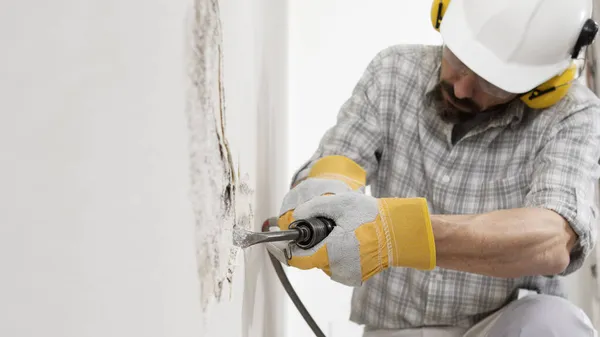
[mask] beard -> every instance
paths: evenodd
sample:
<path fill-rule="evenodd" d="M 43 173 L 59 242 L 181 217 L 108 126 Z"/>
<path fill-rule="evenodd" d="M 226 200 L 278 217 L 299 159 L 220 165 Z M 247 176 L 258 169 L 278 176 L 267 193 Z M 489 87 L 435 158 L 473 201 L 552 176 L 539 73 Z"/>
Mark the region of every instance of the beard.
<path fill-rule="evenodd" d="M 478 113 L 483 111 L 479 105 L 471 99 L 467 98 L 460 99 L 455 96 L 453 85 L 443 81 L 437 84 L 433 91 L 433 100 L 436 110 L 441 118 L 445 121 L 454 124 L 462 122 L 472 118 Z M 443 95 L 445 93 L 448 98 Z"/>

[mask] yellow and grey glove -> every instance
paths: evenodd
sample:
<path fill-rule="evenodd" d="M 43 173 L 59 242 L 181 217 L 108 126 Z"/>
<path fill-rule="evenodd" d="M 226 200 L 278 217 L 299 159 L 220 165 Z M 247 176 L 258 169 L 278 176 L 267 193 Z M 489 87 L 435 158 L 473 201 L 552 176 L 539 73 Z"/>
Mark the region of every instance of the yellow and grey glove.
<path fill-rule="evenodd" d="M 358 286 L 374 275 L 390 267 L 407 267 L 425 270 L 432 270 L 436 264 L 436 255 L 434 238 L 426 200 L 422 198 L 376 198 L 360 193 L 350 192 L 336 195 L 316 197 L 298 206 L 293 213 L 294 219 L 305 219 L 315 217 L 324 217 L 332 220 L 337 224 L 330 234 L 322 242 L 310 249 L 304 250 L 293 245 L 291 247 L 292 258 L 288 261 L 288 265 L 303 269 L 320 268 L 334 280 L 349 286 Z"/>
<path fill-rule="evenodd" d="M 366 184 L 366 172 L 356 163 L 350 159 L 343 156 L 334 155 L 324 157 L 316 161 L 311 168 L 306 178 L 293 187 L 285 196 L 282 202 L 278 222 L 280 229 L 284 230 L 288 229 L 289 224 L 294 220 L 292 214 L 295 208 L 299 205 L 317 196 L 328 195 L 333 195 L 345 192 L 363 190 Z"/>
<path fill-rule="evenodd" d="M 354 191 L 362 191 L 366 184 L 366 174 L 365 170 L 352 160 L 344 156 L 336 155 L 331 155 L 319 159 L 313 164 L 305 178 L 297 182 L 295 186 L 284 196 L 278 217 L 278 227 L 282 230 L 287 230 L 290 224 L 294 221 L 293 214 L 294 210 L 300 205 L 308 201 L 317 196 L 332 195 Z M 289 243 L 285 242 L 266 243 L 266 248 L 281 262 L 287 264 L 284 252 Z M 269 230 L 277 230 L 271 226 Z"/>

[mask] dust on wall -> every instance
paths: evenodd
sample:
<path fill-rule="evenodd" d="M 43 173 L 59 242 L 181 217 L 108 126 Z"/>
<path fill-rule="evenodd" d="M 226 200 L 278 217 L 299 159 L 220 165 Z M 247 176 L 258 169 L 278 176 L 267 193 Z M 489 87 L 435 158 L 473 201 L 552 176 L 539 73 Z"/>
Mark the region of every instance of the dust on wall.
<path fill-rule="evenodd" d="M 191 187 L 190 194 L 195 220 L 197 269 L 200 282 L 200 298 L 203 312 L 212 300 L 220 301 L 225 287 L 230 287 L 234 277 L 235 263 L 239 249 L 232 245 L 232 231 L 237 226 L 248 228 L 254 219 L 251 204 L 252 189 L 246 184 L 247 178 L 240 175 L 239 166 L 234 164 L 233 155 L 226 138 L 226 104 L 223 80 L 223 67 L 222 34 L 218 0 L 195 0 L 190 25 L 190 51 L 188 55 L 188 75 L 190 83 L 187 104 L 187 115 L 190 138 Z"/>

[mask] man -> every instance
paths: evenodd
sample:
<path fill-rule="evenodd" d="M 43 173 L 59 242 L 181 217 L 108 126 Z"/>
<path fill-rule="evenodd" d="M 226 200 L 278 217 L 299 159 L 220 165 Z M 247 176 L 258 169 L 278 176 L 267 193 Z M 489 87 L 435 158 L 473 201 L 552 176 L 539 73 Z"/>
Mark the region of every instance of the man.
<path fill-rule="evenodd" d="M 583 312 L 563 298 L 559 277 L 578 270 L 595 245 L 596 211 L 592 192 L 599 176 L 600 144 L 600 99 L 576 80 L 574 62 L 597 33 L 597 25 L 591 19 L 591 0 L 466 0 L 434 1 L 432 20 L 444 40 L 443 46 L 403 45 L 384 49 L 372 60 L 349 98 L 341 107 L 336 124 L 325 133 L 316 152 L 296 174 L 292 188 L 283 200 L 279 226 L 286 229 L 292 220 L 320 216 L 334 220 L 337 226 L 322 243 L 306 251 L 292 246 L 289 262 L 277 244 L 269 248 L 282 262 L 301 269 L 320 268 L 335 281 L 354 287 L 351 320 L 365 326 L 365 336 L 565 336 L 595 336 L 596 332 Z M 363 193 L 366 185 L 371 185 L 372 197 Z"/>

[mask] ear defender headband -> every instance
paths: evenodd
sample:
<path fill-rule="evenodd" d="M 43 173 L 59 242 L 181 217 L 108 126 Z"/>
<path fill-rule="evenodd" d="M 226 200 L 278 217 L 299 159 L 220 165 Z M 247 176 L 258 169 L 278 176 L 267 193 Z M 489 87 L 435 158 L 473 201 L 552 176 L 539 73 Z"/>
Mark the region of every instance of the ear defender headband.
<path fill-rule="evenodd" d="M 574 60 L 565 71 L 557 75 L 528 92 L 520 96 L 521 100 L 530 108 L 539 109 L 550 107 L 562 99 L 567 93 L 571 85 L 571 82 L 575 79 L 577 71 L 577 67 Z M 572 60 L 577 58 L 583 47 L 590 45 L 593 41 L 599 29 L 598 24 L 592 19 L 588 19 L 584 24 L 572 52 L 571 56 Z M 431 9 L 431 21 L 434 28 L 439 32 L 443 16 L 451 0 L 434 0 Z"/>

